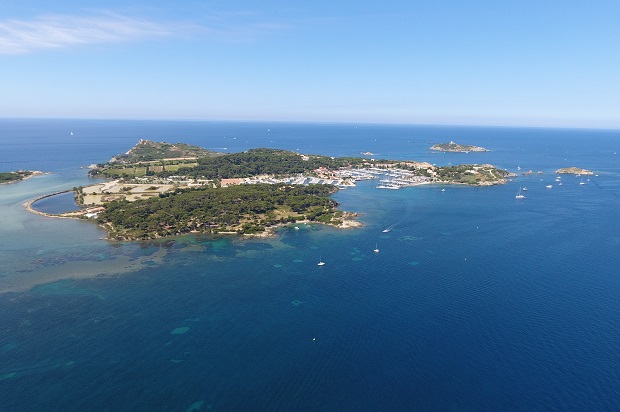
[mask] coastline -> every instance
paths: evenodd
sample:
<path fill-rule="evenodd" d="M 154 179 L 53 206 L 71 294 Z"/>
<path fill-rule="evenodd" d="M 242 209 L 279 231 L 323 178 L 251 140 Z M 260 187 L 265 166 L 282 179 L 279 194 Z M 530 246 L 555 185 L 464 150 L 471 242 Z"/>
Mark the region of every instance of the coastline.
<path fill-rule="evenodd" d="M 293 227 L 298 224 L 319 225 L 330 226 L 339 229 L 354 229 L 364 227 L 361 222 L 349 218 L 347 219 L 342 219 L 342 223 L 337 225 L 318 221 L 302 220 L 295 223 L 281 223 L 267 227 L 262 232 L 256 233 L 240 233 L 236 231 L 220 231 L 212 233 L 208 232 L 193 231 L 186 233 L 180 233 L 164 236 L 154 237 L 146 239 L 130 238 L 110 238 L 107 224 L 98 224 L 102 229 L 106 231 L 106 237 L 99 240 L 127 242 L 139 242 L 152 240 L 169 239 L 173 239 L 176 237 L 191 235 L 192 234 L 197 235 L 224 236 L 231 236 L 245 238 L 272 238 L 277 237 L 276 229 L 288 227 Z M 66 216 L 52 215 L 51 217 L 81 219 L 77 216 Z M 350 212 L 342 212 L 346 214 Z"/>
<path fill-rule="evenodd" d="M 448 143 L 441 143 L 435 144 L 429 148 L 429 150 L 445 152 L 461 153 L 478 152 L 488 152 L 489 150 L 483 147 L 471 145 L 466 145 L 455 143 L 453 140 Z"/>
<path fill-rule="evenodd" d="M 169 238 L 190 234 L 223 235 L 241 236 L 247 238 L 262 238 L 275 237 L 277 228 L 291 226 L 291 222 L 281 223 L 266 227 L 263 231 L 256 233 L 242 233 L 232 228 L 216 232 L 203 232 L 195 230 L 182 233 L 173 233 L 161 236 L 155 234 L 145 239 L 124 234 L 117 236 L 112 235 L 117 231 L 108 223 L 103 224 L 91 219 L 104 209 L 103 204 L 92 204 L 88 207 L 84 207 L 84 202 L 78 197 L 76 201 L 81 210 L 55 214 L 36 210 L 33 206 L 37 201 L 57 195 L 74 191 L 74 188 L 38 196 L 22 205 L 30 212 L 42 216 L 54 218 L 87 220 L 100 226 L 106 233 L 106 237 L 99 238 L 101 240 L 131 242 Z M 351 212 L 341 211 L 340 218 L 333 218 L 335 223 L 305 220 L 298 221 L 292 224 L 320 224 L 332 226 L 341 229 L 352 229 L 362 227 L 364 224 L 354 219 L 359 215 Z M 407 186 L 430 185 L 442 186 L 447 185 L 456 185 L 488 187 L 508 183 L 506 178 L 494 176 L 497 180 L 491 181 L 463 182 L 444 180 L 425 181 L 407 185 Z M 115 180 L 102 185 L 117 183 L 119 181 Z M 511 178 L 512 174 L 508 173 L 507 177 Z"/>
<path fill-rule="evenodd" d="M 357 213 L 347 212 L 343 212 L 345 217 L 342 219 L 342 223 L 338 225 L 333 224 L 307 220 L 307 219 L 298 221 L 294 223 L 284 223 L 267 227 L 263 232 L 254 234 L 241 234 L 241 236 L 248 238 L 271 238 L 277 236 L 276 231 L 278 228 L 291 227 L 295 227 L 298 225 L 322 225 L 334 227 L 340 229 L 354 229 L 363 227 L 363 223 L 353 219 L 359 215 Z M 218 234 L 240 235 L 238 232 L 219 232 Z"/>
<path fill-rule="evenodd" d="M 27 170 L 31 173 L 29 175 L 25 176 L 20 179 L 13 180 L 5 182 L 0 182 L 0 185 L 5 185 L 14 184 L 25 181 L 26 180 L 34 177 L 46 175 L 51 174 L 51 172 L 33 171 Z M 9 173 L 23 172 L 27 172 L 25 171 L 21 170 L 22 171 L 10 172 Z"/>
<path fill-rule="evenodd" d="M 555 173 L 558 174 L 564 174 L 583 175 L 594 175 L 594 171 L 586 169 L 573 166 L 572 167 L 562 168 L 556 170 Z"/>
<path fill-rule="evenodd" d="M 214 233 L 196 231 L 192 231 L 188 233 L 180 233 L 162 237 L 155 237 L 147 239 L 136 239 L 132 238 L 114 239 L 109 237 L 110 229 L 109 224 L 101 224 L 89 219 L 83 219 L 87 214 L 100 212 L 103 207 L 100 206 L 82 209 L 78 211 L 67 212 L 59 214 L 48 213 L 37 210 L 33 208 L 33 204 L 40 200 L 61 194 L 72 192 L 73 188 L 48 194 L 42 195 L 23 203 L 24 208 L 31 213 L 50 218 L 69 219 L 86 220 L 90 222 L 95 223 L 106 232 L 106 237 L 99 238 L 100 240 L 130 242 L 137 242 L 147 240 L 151 240 L 168 238 L 172 238 L 189 234 L 241 236 L 247 238 L 268 238 L 277 236 L 276 231 L 278 228 L 291 226 L 291 223 L 283 223 L 266 227 L 265 230 L 259 233 L 240 233 L 236 231 L 221 231 Z M 341 229 L 350 229 L 362 227 L 362 223 L 353 219 L 359 215 L 352 212 L 342 212 L 342 222 L 338 225 L 324 222 L 307 220 L 307 219 L 298 221 L 294 224 L 317 224 L 335 227 Z"/>
<path fill-rule="evenodd" d="M 68 190 L 59 191 L 52 193 L 43 195 L 36 198 L 30 200 L 23 204 L 23 205 L 29 212 L 47 217 L 66 218 L 66 217 L 59 214 L 52 214 L 36 210 L 31 206 L 36 202 L 46 198 L 74 191 L 71 189 L 66 189 Z"/>
<path fill-rule="evenodd" d="M 226 175 L 249 174 L 247 169 L 235 169 L 234 165 L 250 163 L 252 174 L 246 178 L 214 178 L 202 171 L 203 175 L 197 176 L 172 170 L 161 170 L 169 174 L 173 172 L 179 175 L 152 177 L 143 170 L 132 178 L 122 170 L 110 169 L 114 179 L 104 183 L 46 194 L 23 204 L 28 211 L 47 217 L 83 219 L 96 223 L 106 231 L 106 240 L 137 241 L 167 238 L 194 233 L 260 237 L 272 236 L 276 228 L 300 222 L 294 219 L 317 219 L 305 222 L 323 224 L 345 229 L 361 227 L 361 223 L 355 220 L 356 214 L 337 210 L 337 203 L 318 204 L 321 197 L 328 197 L 340 188 L 355 186 L 354 180 L 381 179 L 378 188 L 396 189 L 424 184 L 456 184 L 470 186 L 492 186 L 506 183 L 511 174 L 490 164 L 467 164 L 437 167 L 426 162 L 404 161 L 381 161 L 377 164 L 358 158 L 356 163 L 345 158 L 339 162 L 324 156 L 314 156 L 276 149 L 260 149 L 231 155 L 231 168 Z M 32 206 L 40 199 L 75 191 L 76 203 L 81 210 L 59 213 L 41 212 Z M 195 186 L 224 190 L 222 199 L 207 206 L 218 211 L 214 214 L 192 215 L 191 211 L 206 207 L 204 201 L 215 202 L 205 194 L 200 204 L 198 195 L 189 194 Z M 245 198 L 252 204 L 256 203 L 256 193 L 279 202 L 247 211 L 233 205 L 228 211 L 215 206 L 223 203 L 223 199 L 235 205 Z M 168 199 L 161 202 L 175 212 L 182 209 L 183 213 L 166 215 L 159 214 L 162 203 L 151 203 L 132 207 L 110 202 L 121 200 L 130 202 L 158 197 Z M 280 207 L 287 196 L 309 196 L 313 201 L 304 201 L 302 208 Z M 306 174 L 276 173 L 270 166 L 274 163 L 284 163 L 283 170 L 290 171 L 291 163 L 304 170 Z M 279 191 L 288 192 L 292 186 L 323 186 L 319 188 L 296 189 L 290 194 L 278 194 L 276 190 L 263 188 L 274 184 L 280 185 Z M 162 143 L 141 140 L 130 152 L 140 145 L 161 145 Z M 454 146 L 471 150 L 478 147 L 449 143 Z M 167 200 L 179 193 L 179 204 Z M 140 208 L 148 209 L 147 213 L 140 212 Z M 264 168 L 271 173 L 260 173 Z M 222 219 L 232 213 L 234 217 Z M 244 183 L 251 186 L 240 188 Z"/>

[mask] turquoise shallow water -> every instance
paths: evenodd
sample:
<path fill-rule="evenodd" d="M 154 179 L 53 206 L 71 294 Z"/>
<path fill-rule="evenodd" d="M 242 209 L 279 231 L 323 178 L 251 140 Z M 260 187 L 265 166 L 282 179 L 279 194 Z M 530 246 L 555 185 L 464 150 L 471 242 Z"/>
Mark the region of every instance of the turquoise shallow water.
<path fill-rule="evenodd" d="M 489 128 L 156 122 L 20 121 L 0 121 L 0 164 L 8 169 L 43 168 L 56 173 L 0 188 L 0 285 L 6 293 L 0 294 L 0 405 L 6 410 L 429 410 L 617 410 L 620 405 L 620 330 L 619 229 L 620 163 L 614 153 L 620 148 L 619 132 Z M 486 188 L 447 186 L 445 193 L 433 185 L 385 192 L 366 182 L 334 195 L 342 209 L 361 213 L 362 229 L 342 230 L 313 226 L 281 230 L 276 238 L 251 240 L 228 238 L 185 237 L 151 244 L 112 244 L 97 239 L 103 235 L 96 226 L 72 220 L 48 219 L 23 211 L 22 203 L 41 194 L 88 183 L 83 165 L 104 161 L 132 146 L 140 138 L 192 142 L 208 148 L 226 147 L 230 150 L 267 146 L 332 155 L 354 155 L 362 150 L 437 163 L 489 162 L 508 169 L 543 170 L 543 175 L 521 176 L 506 185 Z M 493 151 L 481 154 L 441 154 L 428 152 L 429 143 L 448 140 L 484 146 Z M 583 186 L 575 176 L 564 176 L 562 187 L 553 182 L 555 168 L 574 165 L 600 172 Z M 525 200 L 514 198 L 519 186 L 528 186 Z M 29 138 L 39 149 L 27 152 Z M 62 158 L 69 147 L 74 155 Z"/>

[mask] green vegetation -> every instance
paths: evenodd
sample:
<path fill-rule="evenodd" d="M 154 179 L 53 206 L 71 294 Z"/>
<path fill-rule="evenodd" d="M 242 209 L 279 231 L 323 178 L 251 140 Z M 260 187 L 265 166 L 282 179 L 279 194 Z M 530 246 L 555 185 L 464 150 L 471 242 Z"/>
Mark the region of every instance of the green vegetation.
<path fill-rule="evenodd" d="M 136 164 L 126 164 L 110 163 L 102 166 L 96 169 L 92 169 L 89 173 L 94 176 L 99 176 L 109 178 L 131 178 L 147 176 L 178 174 L 183 174 L 182 169 L 191 169 L 197 165 L 196 160 L 163 160 L 151 162 L 140 162 Z"/>
<path fill-rule="evenodd" d="M 34 173 L 31 171 L 17 171 L 13 172 L 0 172 L 0 183 L 7 183 L 14 182 L 22 180 L 27 177 L 31 176 Z"/>
<path fill-rule="evenodd" d="M 448 143 L 436 144 L 431 147 L 430 150 L 442 151 L 447 152 L 478 152 L 489 151 L 486 149 L 481 147 L 470 145 L 462 145 L 451 141 Z"/>
<path fill-rule="evenodd" d="M 398 162 L 396 163 L 392 163 L 393 168 L 405 170 L 412 172 L 417 176 L 432 177 L 432 174 L 428 171 L 435 169 L 435 166 L 429 165 L 425 167 L 418 164 L 413 164 L 410 162 Z"/>
<path fill-rule="evenodd" d="M 129 165 L 119 165 L 115 162 L 104 165 L 90 171 L 91 174 L 109 178 L 148 176 L 166 177 L 176 175 L 198 178 L 216 179 L 249 177 L 263 174 L 282 175 L 289 175 L 301 173 L 311 173 L 318 168 L 335 169 L 342 167 L 360 165 L 368 163 L 367 159 L 350 157 L 335 158 L 315 155 L 300 155 L 294 152 L 276 149 L 258 148 L 239 153 L 223 154 L 216 156 L 202 157 L 191 162 L 175 161 L 161 161 L 147 165 L 142 162 Z"/>
<path fill-rule="evenodd" d="M 96 220 L 108 230 L 110 238 L 120 240 L 149 239 L 195 232 L 207 233 L 230 232 L 245 234 L 262 232 L 268 226 L 305 219 L 326 223 L 337 223 L 343 214 L 335 210 L 337 203 L 328 197 L 336 188 L 329 185 L 292 186 L 284 185 L 259 184 L 253 185 L 232 186 L 224 188 L 180 189 L 174 192 L 162 194 L 157 198 L 138 200 L 134 202 L 114 201 L 107 204 L 105 209 Z"/>
<path fill-rule="evenodd" d="M 438 180 L 445 182 L 456 183 L 460 183 L 472 185 L 487 185 L 500 183 L 504 181 L 507 176 L 508 178 L 511 174 L 504 170 L 498 169 L 490 165 L 461 164 L 463 165 L 449 166 L 445 166 L 435 169 L 435 173 Z"/>
<path fill-rule="evenodd" d="M 148 199 L 139 199 L 134 201 L 118 200 L 119 196 L 106 199 L 105 208 L 96 220 L 107 229 L 110 239 L 133 240 L 150 239 L 194 232 L 203 233 L 229 233 L 250 234 L 261 233 L 270 226 L 303 220 L 339 225 L 343 222 L 344 214 L 336 210 L 337 203 L 328 196 L 338 189 L 330 185 L 313 185 L 305 186 L 263 183 L 254 185 L 234 185 L 226 187 L 177 188 L 171 192 L 165 192 Z M 289 151 L 265 148 L 253 149 L 241 153 L 217 154 L 187 145 L 179 144 L 156 143 L 143 140 L 125 155 L 114 158 L 112 162 L 91 169 L 91 174 L 109 178 L 152 176 L 156 179 L 145 180 L 154 185 L 160 177 L 181 176 L 186 180 L 205 179 L 216 183 L 222 179 L 253 177 L 263 175 L 286 177 L 299 174 L 321 176 L 342 168 L 375 167 L 390 169 L 396 168 L 410 170 L 414 175 L 426 177 L 430 181 L 485 185 L 503 183 L 509 174 L 490 165 L 465 165 L 438 167 L 425 163 L 409 161 L 373 160 L 351 157 L 336 158 L 317 155 L 303 155 Z M 125 186 L 120 192 L 130 193 L 134 186 Z M 187 150 L 194 154 L 194 158 L 186 158 Z M 150 186 L 151 191 L 157 186 Z"/>
<path fill-rule="evenodd" d="M 581 174 L 586 175 L 590 175 L 595 174 L 590 170 L 576 167 L 572 167 L 562 168 L 555 171 L 556 174 L 574 174 L 576 175 Z"/>
<path fill-rule="evenodd" d="M 290 175 L 302 173 L 310 173 L 319 168 L 334 169 L 342 167 L 365 164 L 367 160 L 360 158 L 347 157 L 339 158 L 333 158 L 325 156 L 311 155 L 300 155 L 294 152 L 276 149 L 259 148 L 240 153 L 234 153 L 216 157 L 199 159 L 198 164 L 195 168 L 185 171 L 187 175 L 194 177 L 219 178 L 240 178 L 266 174 L 277 175 Z"/>
<path fill-rule="evenodd" d="M 200 147 L 182 143 L 171 144 L 164 142 L 155 142 L 147 140 L 142 140 L 125 154 L 116 156 L 112 159 L 110 163 L 118 163 L 125 164 L 154 161 L 166 159 L 193 158 L 215 156 L 221 155 L 220 153 L 212 152 Z"/>

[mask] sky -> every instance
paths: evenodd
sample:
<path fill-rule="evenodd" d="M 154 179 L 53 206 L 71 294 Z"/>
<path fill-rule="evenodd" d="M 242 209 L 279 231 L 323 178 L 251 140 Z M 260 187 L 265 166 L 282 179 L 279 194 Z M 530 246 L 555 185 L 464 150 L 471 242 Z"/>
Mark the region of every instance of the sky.
<path fill-rule="evenodd" d="M 166 119 L 480 125 L 509 126 L 620 128 L 620 0 L 502 0 L 407 0 L 359 1 L 217 0 L 110 0 L 106 1 L 62 0 L 21 0 L 0 6 L 0 117 L 147 119 Z"/>

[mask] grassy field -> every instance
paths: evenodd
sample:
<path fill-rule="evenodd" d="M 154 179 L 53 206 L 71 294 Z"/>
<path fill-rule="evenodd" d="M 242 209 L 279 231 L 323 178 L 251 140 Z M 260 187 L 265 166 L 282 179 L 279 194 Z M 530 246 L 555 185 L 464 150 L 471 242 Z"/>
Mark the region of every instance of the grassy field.
<path fill-rule="evenodd" d="M 197 165 L 197 163 L 184 163 L 182 164 L 166 164 L 162 166 L 161 164 L 157 165 L 139 166 L 133 166 L 112 168 L 106 169 L 106 174 L 111 176 L 116 175 L 120 176 L 127 175 L 131 177 L 138 177 L 145 176 L 148 171 L 158 173 L 164 170 L 172 172 L 175 172 L 182 168 L 189 168 L 193 167 Z"/>

